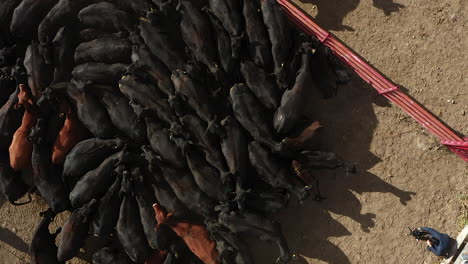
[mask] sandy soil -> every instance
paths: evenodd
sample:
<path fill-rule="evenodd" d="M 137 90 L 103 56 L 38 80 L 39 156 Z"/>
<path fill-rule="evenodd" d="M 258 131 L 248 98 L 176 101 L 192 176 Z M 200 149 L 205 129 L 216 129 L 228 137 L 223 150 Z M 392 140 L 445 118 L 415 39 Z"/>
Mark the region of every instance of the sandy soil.
<path fill-rule="evenodd" d="M 307 201 L 302 205 L 291 200 L 290 207 L 278 216 L 292 251 L 301 257 L 294 263 L 413 263 L 437 264 L 438 259 L 425 250 L 425 246 L 406 236 L 408 227 L 430 226 L 456 237 L 460 229 L 458 218 L 462 207 L 457 198 L 468 190 L 468 164 L 439 145 L 436 139 L 399 109 L 389 104 L 370 87 L 357 79 L 340 88 L 338 96 L 328 101 L 322 100 L 319 95 L 311 98 L 312 115 L 324 125 L 323 147 L 359 164 L 358 175 L 348 175 L 342 170 L 316 172 L 321 181 L 322 193 L 328 198 L 322 202 Z M 460 133 L 468 134 L 468 3 L 464 0 L 421 1 L 413 0 L 398 0 L 398 5 L 389 0 L 374 0 L 376 8 L 371 0 L 302 0 L 294 0 L 316 18 L 319 24 L 331 31 L 390 78 L 407 89 L 409 93 Z M 28 263 L 27 250 L 35 226 L 39 221 L 38 212 L 45 209 L 44 203 L 36 197 L 31 204 L 17 208 L 4 204 L 0 209 L 0 263 Z M 274 263 L 277 248 L 268 243 L 250 243 L 260 264 Z M 67 215 L 60 215 L 54 228 L 62 224 Z M 87 263 L 78 259 L 70 263 Z M 86 254 L 80 258 L 87 260 Z"/>

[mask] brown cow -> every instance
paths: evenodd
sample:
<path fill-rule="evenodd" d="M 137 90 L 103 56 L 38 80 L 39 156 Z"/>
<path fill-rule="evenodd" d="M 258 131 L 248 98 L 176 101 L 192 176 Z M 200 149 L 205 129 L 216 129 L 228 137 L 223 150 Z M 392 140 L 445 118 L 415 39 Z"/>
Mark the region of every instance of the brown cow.
<path fill-rule="evenodd" d="M 33 102 L 31 94 L 29 90 L 24 84 L 20 84 L 19 87 L 18 102 L 15 106 L 15 110 L 20 107 L 24 107 L 25 111 L 22 120 L 21 126 L 18 128 L 13 136 L 12 142 L 9 148 L 10 164 L 12 168 L 18 171 L 23 169 L 29 167 L 31 163 L 31 158 L 33 146 L 32 142 L 28 141 L 28 137 L 37 120 L 37 116 L 35 112 L 35 106 Z"/>
<path fill-rule="evenodd" d="M 154 204 L 153 207 L 155 211 L 158 224 L 157 228 L 162 224 L 166 224 L 170 226 L 178 236 L 182 238 L 193 253 L 199 258 L 206 264 L 220 264 L 220 261 L 218 259 L 219 254 L 216 248 L 216 244 L 210 237 L 207 228 L 204 226 L 183 221 L 177 221 L 172 218 L 173 213 L 168 213 L 158 204 Z"/>
<path fill-rule="evenodd" d="M 300 135 L 296 137 L 289 137 L 284 139 L 282 143 L 285 144 L 288 148 L 293 150 L 298 151 L 305 149 L 307 147 L 314 146 L 316 142 L 315 137 L 317 134 L 319 129 L 323 127 L 321 125 L 318 121 L 314 121 L 300 133 Z"/>
<path fill-rule="evenodd" d="M 83 125 L 77 116 L 75 112 L 70 103 L 65 101 L 61 103 L 59 110 L 60 110 L 60 115 L 64 115 L 65 117 L 64 125 L 58 134 L 52 149 L 52 162 L 55 164 L 62 164 L 68 154 L 74 146 L 82 140 L 85 133 L 85 129 Z"/>

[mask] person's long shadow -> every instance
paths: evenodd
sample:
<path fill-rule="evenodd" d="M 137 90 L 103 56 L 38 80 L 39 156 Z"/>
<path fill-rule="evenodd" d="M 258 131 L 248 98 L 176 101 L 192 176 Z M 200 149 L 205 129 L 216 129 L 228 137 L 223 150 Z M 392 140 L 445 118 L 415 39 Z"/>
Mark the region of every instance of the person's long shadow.
<path fill-rule="evenodd" d="M 343 21 L 347 14 L 351 12 L 357 8 L 361 0 L 298 0 L 304 3 L 308 3 L 312 4 L 316 6 L 318 12 L 315 18 L 318 24 L 328 30 L 345 31 L 343 30 L 353 31 L 355 30 L 351 27 L 343 24 Z M 394 2 L 396 0 L 373 0 L 373 6 L 382 10 L 386 16 L 390 16 L 392 12 L 397 12 L 405 6 Z"/>

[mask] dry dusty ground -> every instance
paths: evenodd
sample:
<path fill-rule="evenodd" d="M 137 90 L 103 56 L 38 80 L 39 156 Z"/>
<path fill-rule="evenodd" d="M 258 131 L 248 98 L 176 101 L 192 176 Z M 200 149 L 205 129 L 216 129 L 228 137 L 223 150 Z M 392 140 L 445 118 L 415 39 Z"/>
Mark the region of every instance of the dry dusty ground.
<path fill-rule="evenodd" d="M 321 187 L 327 199 L 321 203 L 308 201 L 301 205 L 294 202 L 279 217 L 283 224 L 283 229 L 293 252 L 303 257 L 295 263 L 386 263 L 434 264 L 439 260 L 428 253 L 422 243 L 417 243 L 407 236 L 407 227 L 430 226 L 455 236 L 461 229 L 457 218 L 460 214 L 461 204 L 457 198 L 468 190 L 468 165 L 462 160 L 439 145 L 436 138 L 430 135 L 398 108 L 389 104 L 367 85 L 357 80 L 341 88 L 337 97 L 326 102 L 318 96 L 311 98 L 312 113 L 325 127 L 323 135 L 324 148 L 337 152 L 345 158 L 358 162 L 359 170 L 357 175 L 348 175 L 342 170 L 317 172 L 321 180 Z M 394 81 L 406 88 L 408 92 L 456 130 L 468 135 L 468 3 L 464 0 L 397 0 L 403 8 L 397 8 L 388 0 L 375 0 L 383 9 L 375 8 L 371 0 L 304 0 L 302 6 L 317 18 L 319 24 L 330 30 Z M 35 199 L 33 203 L 17 208 L 4 204 L 0 209 L 0 264 L 29 263 L 26 253 L 35 225 L 40 221 L 36 213 L 46 208 L 41 200 Z M 276 248 L 267 243 L 251 243 L 260 264 L 273 263 L 276 256 Z M 57 225 L 63 222 L 63 216 L 57 220 Z M 84 263 L 78 260 L 71 263 Z"/>

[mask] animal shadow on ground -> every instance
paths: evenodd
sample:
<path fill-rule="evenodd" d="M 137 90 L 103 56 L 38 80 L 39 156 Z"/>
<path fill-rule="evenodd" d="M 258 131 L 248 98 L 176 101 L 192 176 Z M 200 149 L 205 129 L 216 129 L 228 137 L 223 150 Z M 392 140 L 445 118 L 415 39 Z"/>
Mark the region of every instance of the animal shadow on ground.
<path fill-rule="evenodd" d="M 6 228 L 0 227 L 0 241 L 14 248 L 19 251 L 26 253 L 30 252 L 29 251 L 29 245 L 21 238 L 13 232 L 10 230 Z"/>
<path fill-rule="evenodd" d="M 316 170 L 312 172 L 319 178 L 321 194 L 327 198 L 319 203 L 310 198 L 302 204 L 295 200 L 291 200 L 288 208 L 280 213 L 278 217 L 282 225 L 283 231 L 291 248 L 291 252 L 299 256 L 314 259 L 318 259 L 328 263 L 346 264 L 351 263 L 345 253 L 338 247 L 329 241 L 330 237 L 350 236 L 351 232 L 340 223 L 340 219 L 349 218 L 359 224 L 363 232 L 372 232 L 376 215 L 371 212 L 362 212 L 362 203 L 354 193 L 360 194 L 372 192 L 393 194 L 401 206 L 405 206 L 415 193 L 395 187 L 369 171 L 373 167 L 382 161 L 370 151 L 373 134 L 378 123 L 373 106 L 386 107 L 391 105 L 369 85 L 355 77 L 347 84 L 339 87 L 338 95 L 330 99 L 325 99 L 316 91 L 310 98 L 310 108 L 307 115 L 312 119 L 320 121 L 323 127 L 320 134 L 321 150 L 334 152 L 347 161 L 355 162 L 357 167 L 357 174 L 349 174 L 343 169 L 331 170 Z M 266 250 L 264 243 L 250 243 L 257 256 L 258 263 L 272 263 L 275 259 L 276 248 L 270 244 Z M 307 263 L 303 257 L 291 263 Z M 340 216 L 332 218 L 332 214 Z"/>
<path fill-rule="evenodd" d="M 315 5 L 317 9 L 318 13 L 315 19 L 319 25 L 323 27 L 328 30 L 345 31 L 355 31 L 351 26 L 343 25 L 343 21 L 347 14 L 351 12 L 357 8 L 361 0 L 299 0 L 304 3 L 309 3 Z M 396 0 L 372 0 L 373 6 L 382 10 L 386 16 L 390 16 L 392 12 L 397 12 L 406 6 L 393 2 Z"/>
<path fill-rule="evenodd" d="M 29 252 L 29 245 L 20 237 L 15 234 L 15 233 L 8 229 L 3 227 L 0 227 L 0 242 L 2 242 L 22 252 L 27 253 Z M 0 197 L 0 207 L 2 207 L 7 201 L 2 197 Z"/>
<path fill-rule="evenodd" d="M 2 197 L 0 197 L 0 208 L 6 203 L 6 199 L 5 199 Z"/>
<path fill-rule="evenodd" d="M 387 107 L 391 105 L 369 85 L 356 77 L 346 85 L 340 87 L 336 97 L 328 100 L 321 99 L 319 93 L 311 98 L 310 116 L 314 119 L 319 120 L 324 127 L 321 136 L 322 148 L 337 153 L 345 159 L 357 163 L 357 173 L 347 175 L 343 170 L 329 171 L 315 171 L 321 182 L 322 195 L 328 198 L 317 206 L 322 210 L 347 217 L 359 223 L 363 232 L 370 232 L 373 226 L 376 215 L 372 213 L 362 213 L 362 205 L 360 201 L 353 193 L 362 194 L 367 192 L 392 193 L 404 207 L 415 193 L 400 189 L 386 182 L 377 175 L 368 171 L 382 161 L 370 151 L 374 131 L 378 124 L 373 105 L 381 107 Z M 348 263 L 327 252 L 329 250 L 337 251 L 329 245 L 329 249 L 311 247 L 312 250 L 306 249 L 301 254 L 314 258 L 316 254 L 325 254 L 328 259 L 317 257 L 331 263 Z M 320 230 L 328 230 L 327 223 L 317 222 L 313 226 Z M 311 218 L 314 218 L 314 214 L 310 213 Z"/>

